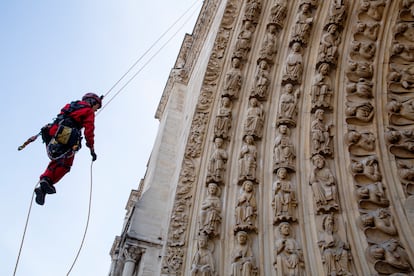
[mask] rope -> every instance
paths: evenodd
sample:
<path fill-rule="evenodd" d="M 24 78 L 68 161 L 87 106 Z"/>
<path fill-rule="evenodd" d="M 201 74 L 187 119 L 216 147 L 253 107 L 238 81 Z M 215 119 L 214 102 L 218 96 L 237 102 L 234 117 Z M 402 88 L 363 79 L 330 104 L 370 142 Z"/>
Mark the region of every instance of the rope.
<path fill-rule="evenodd" d="M 105 98 L 118 84 L 119 84 L 134 67 L 144 58 L 150 50 L 152 50 L 155 46 L 171 29 L 189 12 L 200 0 L 196 0 L 193 5 L 186 10 L 167 30 L 145 51 L 121 77 L 104 95 Z"/>
<path fill-rule="evenodd" d="M 29 207 L 28 213 L 26 219 L 25 225 L 21 241 L 19 249 L 18 256 L 16 262 L 14 271 L 13 276 L 17 274 L 16 273 L 22 250 L 26 233 L 30 216 L 33 203 L 34 196 L 34 192 L 33 191 Z M 40 182 L 37 182 L 35 186 L 35 189 L 38 184 Z"/>
<path fill-rule="evenodd" d="M 91 209 L 92 198 L 93 178 L 93 161 L 91 161 L 90 170 L 90 188 L 89 197 L 88 212 L 86 224 L 82 240 L 79 248 L 75 258 L 67 274 L 66 275 L 68 276 L 71 272 L 76 263 L 81 251 L 82 250 L 85 239 L 89 225 Z"/>
<path fill-rule="evenodd" d="M 96 115 L 100 115 L 99 114 L 112 100 L 121 93 L 124 88 L 147 66 L 165 47 L 183 28 L 188 22 L 192 17 L 196 10 L 194 10 L 190 15 L 178 29 L 158 50 L 154 53 L 144 65 L 140 67 L 136 73 L 117 91 L 114 96 L 113 96 L 97 111 Z M 153 47 L 171 28 L 171 27 L 144 53 L 144 55 L 139 58 L 128 70 L 116 83 L 104 96 L 107 96 L 113 89 L 136 65 L 143 57 L 146 54 L 150 51 Z M 198 0 L 172 25 L 174 25 L 192 8 L 194 7 L 196 3 L 200 1 L 201 0 Z"/>

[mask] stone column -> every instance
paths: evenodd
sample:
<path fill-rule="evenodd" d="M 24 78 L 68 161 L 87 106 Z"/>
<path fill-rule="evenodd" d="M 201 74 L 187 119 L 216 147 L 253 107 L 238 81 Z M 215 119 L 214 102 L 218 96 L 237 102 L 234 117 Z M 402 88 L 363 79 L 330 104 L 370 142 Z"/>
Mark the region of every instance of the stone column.
<path fill-rule="evenodd" d="M 136 264 L 140 259 L 142 254 L 142 250 L 137 246 L 129 245 L 127 245 L 124 250 L 124 256 L 125 260 L 124 267 L 122 274 L 122 276 L 133 276 L 134 270 L 136 266 Z"/>

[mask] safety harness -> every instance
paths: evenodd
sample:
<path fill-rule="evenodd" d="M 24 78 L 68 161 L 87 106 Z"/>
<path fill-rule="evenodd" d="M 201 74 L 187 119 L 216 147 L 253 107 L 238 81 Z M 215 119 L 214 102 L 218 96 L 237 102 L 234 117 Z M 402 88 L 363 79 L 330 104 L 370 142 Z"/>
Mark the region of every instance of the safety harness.
<path fill-rule="evenodd" d="M 65 156 L 68 157 L 73 154 L 81 148 L 81 138 L 82 140 L 81 129 L 83 127 L 70 116 L 71 113 L 82 108 L 90 107 L 87 105 L 83 104 L 79 101 L 74 101 L 70 103 L 69 107 L 62 109 L 60 114 L 56 118 L 53 123 L 49 123 L 41 129 L 41 133 L 43 141 L 47 144 L 47 154 L 51 160 L 55 160 Z M 56 133 L 52 137 L 50 134 L 50 128 L 54 125 L 58 126 Z"/>

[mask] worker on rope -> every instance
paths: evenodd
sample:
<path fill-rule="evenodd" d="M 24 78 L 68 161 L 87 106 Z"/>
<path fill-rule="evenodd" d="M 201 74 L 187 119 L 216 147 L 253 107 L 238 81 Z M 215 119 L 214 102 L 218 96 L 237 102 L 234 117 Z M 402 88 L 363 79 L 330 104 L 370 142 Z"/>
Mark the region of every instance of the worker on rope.
<path fill-rule="evenodd" d="M 40 177 L 39 186 L 34 191 L 36 195 L 35 202 L 40 205 L 44 205 L 46 194 L 52 194 L 56 193 L 55 185 L 65 174 L 69 172 L 73 163 L 75 154 L 81 147 L 81 141 L 82 137 L 81 130 L 83 127 L 86 141 L 86 146 L 90 149 L 90 153 L 94 162 L 97 158 L 94 147 L 94 129 L 95 113 L 102 105 L 103 96 L 99 96 L 93 93 L 86 93 L 79 102 L 78 100 L 65 105 L 52 123 L 48 124 L 41 129 L 41 136 L 46 145 L 48 155 L 51 160 L 45 171 Z"/>

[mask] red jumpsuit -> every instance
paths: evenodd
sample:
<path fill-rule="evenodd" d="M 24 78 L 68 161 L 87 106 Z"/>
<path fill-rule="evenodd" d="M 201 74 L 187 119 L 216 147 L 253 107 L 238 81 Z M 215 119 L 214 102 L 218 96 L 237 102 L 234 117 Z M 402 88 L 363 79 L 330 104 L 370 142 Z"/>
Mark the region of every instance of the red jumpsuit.
<path fill-rule="evenodd" d="M 90 148 L 93 152 L 94 148 L 94 127 L 95 113 L 93 109 L 88 102 L 84 101 L 79 101 L 79 104 L 85 106 L 78 109 L 66 115 L 73 119 L 80 128 L 84 128 L 84 134 L 86 141 L 86 146 Z M 61 158 L 55 160 L 51 160 L 47 167 L 45 171 L 40 177 L 40 179 L 47 177 L 50 181 L 51 186 L 52 185 L 58 182 L 65 174 L 69 172 L 73 163 L 74 159 L 75 152 L 73 151 Z M 58 128 L 58 124 L 56 123 L 49 129 L 49 134 L 53 137 L 56 132 Z M 62 110 L 60 114 L 63 114 L 65 110 L 69 110 L 70 104 L 67 104 Z"/>

